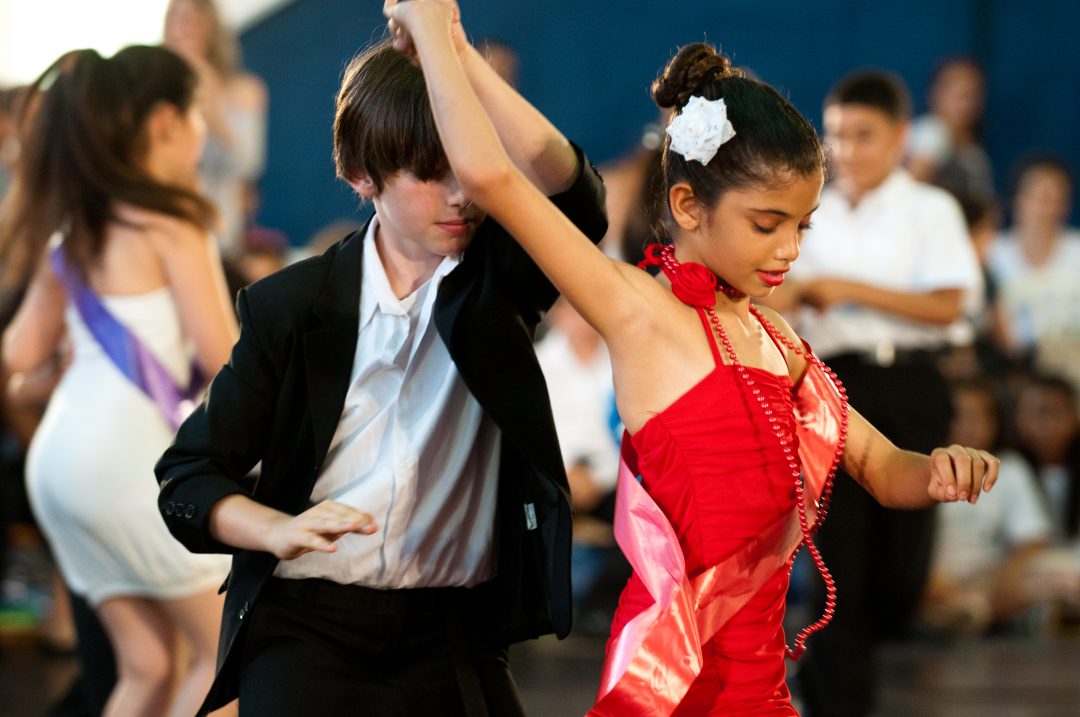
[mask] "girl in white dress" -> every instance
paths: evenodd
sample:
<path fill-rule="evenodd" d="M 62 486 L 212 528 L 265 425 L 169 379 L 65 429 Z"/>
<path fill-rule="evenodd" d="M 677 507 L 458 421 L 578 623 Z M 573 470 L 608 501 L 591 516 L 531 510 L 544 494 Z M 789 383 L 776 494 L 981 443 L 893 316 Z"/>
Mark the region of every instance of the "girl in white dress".
<path fill-rule="evenodd" d="M 34 273 L 22 305 L 3 338 L 3 357 L 13 374 L 29 373 L 69 346 L 71 361 L 29 450 L 27 477 L 31 503 L 70 587 L 95 607 L 117 655 L 118 681 L 106 707 L 105 716 L 189 716 L 196 711 L 214 674 L 221 601 L 215 591 L 229 569 L 227 556 L 192 555 L 169 535 L 157 509 L 153 465 L 172 440 L 175 420 L 114 362 L 73 304 L 45 251 L 50 238 L 59 243 L 68 266 L 179 387 L 190 383 L 194 366 L 211 376 L 224 364 L 238 331 L 210 230 L 215 210 L 196 191 L 196 172 L 205 131 L 193 102 L 197 77 L 178 55 L 158 47 L 131 47 L 106 60 L 91 49 L 67 53 L 33 85 L 23 122 L 23 151 L 11 195 L 0 216 L 0 261 L 10 281 L 19 269 Z M 175 639 L 179 634 L 189 644 L 189 663 L 176 665 Z"/>

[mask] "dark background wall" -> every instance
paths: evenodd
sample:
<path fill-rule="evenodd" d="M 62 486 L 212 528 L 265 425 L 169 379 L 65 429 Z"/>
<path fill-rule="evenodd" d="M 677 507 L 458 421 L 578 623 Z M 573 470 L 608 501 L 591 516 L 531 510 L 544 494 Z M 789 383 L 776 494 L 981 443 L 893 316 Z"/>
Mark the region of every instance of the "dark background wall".
<path fill-rule="evenodd" d="M 848 70 L 872 65 L 894 70 L 907 80 L 918 108 L 923 110 L 928 75 L 937 58 L 950 54 L 971 54 L 984 63 L 990 79 L 984 141 L 994 162 L 999 190 L 1007 190 L 1009 168 L 1018 157 L 1032 149 L 1056 151 L 1080 167 L 1080 0 L 909 0 L 905 3 L 861 0 L 611 0 L 590 3 L 574 0 L 461 0 L 465 27 L 472 38 L 494 37 L 518 49 L 522 62 L 519 89 L 599 163 L 633 149 L 644 124 L 655 117 L 647 86 L 679 45 L 705 39 L 782 91 L 819 127 L 821 101 L 831 83 Z M 266 78 L 271 96 L 268 166 L 263 182 L 262 222 L 285 230 L 294 244 L 304 243 L 314 231 L 333 220 L 363 215 L 349 189 L 334 177 L 331 143 L 332 102 L 344 65 L 358 49 L 384 31 L 379 0 L 298 0 L 247 31 L 241 38 L 247 67 Z"/>

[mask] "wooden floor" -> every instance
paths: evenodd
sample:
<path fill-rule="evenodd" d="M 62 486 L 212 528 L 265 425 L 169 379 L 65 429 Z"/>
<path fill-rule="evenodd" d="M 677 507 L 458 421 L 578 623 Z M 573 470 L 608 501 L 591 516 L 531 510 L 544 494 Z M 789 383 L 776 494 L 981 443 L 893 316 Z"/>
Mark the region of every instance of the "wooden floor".
<path fill-rule="evenodd" d="M 882 655 L 883 681 L 881 708 L 875 717 L 1080 717 L 1080 641 L 987 640 L 949 644 L 915 643 L 887 646 Z M 516 649 L 512 656 L 513 667 L 531 716 L 539 717 L 582 716 L 590 706 L 598 682 L 603 643 L 600 639 L 572 638 L 561 643 L 545 640 Z"/>
<path fill-rule="evenodd" d="M 1080 717 L 1080 640 L 996 640 L 948 644 L 912 643 L 887 647 L 882 657 L 884 685 L 881 709 L 876 717 Z M 543 640 L 514 648 L 512 656 L 514 671 L 531 717 L 564 717 L 584 715 L 591 703 L 598 680 L 604 640 L 577 636 L 564 641 Z M 76 669 L 70 659 L 44 656 L 31 645 L 5 645 L 0 653 L 0 717 L 36 717 L 65 687 Z"/>

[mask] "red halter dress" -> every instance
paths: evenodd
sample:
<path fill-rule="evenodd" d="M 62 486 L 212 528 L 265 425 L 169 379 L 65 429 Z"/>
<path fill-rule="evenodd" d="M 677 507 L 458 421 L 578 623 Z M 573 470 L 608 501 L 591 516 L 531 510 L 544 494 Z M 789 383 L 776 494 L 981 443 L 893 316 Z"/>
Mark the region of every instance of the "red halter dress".
<path fill-rule="evenodd" d="M 817 401 L 817 394 L 834 390 L 821 364 L 806 351 L 811 367 L 796 391 L 788 376 L 739 365 L 710 307 L 697 308 L 710 342 L 716 366 L 707 376 L 649 421 L 630 439 L 644 490 L 667 519 L 685 561 L 683 591 L 693 595 L 683 604 L 683 620 L 650 622 L 656 630 L 680 633 L 679 647 L 662 656 L 665 635 L 651 635 L 652 647 L 637 648 L 635 660 L 644 659 L 646 668 L 612 686 L 608 673 L 620 650 L 615 644 L 629 624 L 659 601 L 636 571 L 621 596 L 614 620 L 601 696 L 591 715 L 674 715 L 681 717 L 712 715 L 796 715 L 785 681 L 785 636 L 782 624 L 793 551 L 813 533 L 804 514 L 796 521 L 803 490 L 799 476 L 799 459 L 811 463 L 800 448 L 800 436 L 805 437 L 806 449 L 817 453 L 818 474 L 823 478 L 842 451 L 846 422 L 842 390 L 835 388 L 837 401 Z M 705 592 L 723 596 L 729 589 L 743 592 L 723 619 L 701 621 L 701 614 L 710 608 Z M 694 671 L 679 676 L 690 683 L 684 694 L 666 687 L 667 664 L 698 659 Z M 829 436 L 823 442 L 808 433 L 806 416 L 814 415 L 814 406 L 804 415 L 799 409 L 801 403 L 829 404 L 817 417 L 824 417 Z M 787 524 L 786 538 L 764 554 L 747 547 L 765 535 L 776 535 L 781 524 Z M 781 352 L 788 342 L 757 311 L 753 311 Z M 720 571 L 706 588 L 693 582 L 716 566 Z M 679 653 L 688 642 L 701 651 L 697 659 Z M 750 582 L 736 583 L 747 570 L 756 570 L 759 576 Z M 816 485 L 826 502 L 828 478 Z M 670 693 L 655 699 L 642 693 Z M 698 616 L 697 622 L 685 619 L 687 612 Z M 623 512 L 641 512 L 634 505 Z M 725 349 L 732 363 L 724 363 Z M 677 604 L 666 612 L 681 611 Z M 726 346 L 718 346 L 717 333 Z"/>

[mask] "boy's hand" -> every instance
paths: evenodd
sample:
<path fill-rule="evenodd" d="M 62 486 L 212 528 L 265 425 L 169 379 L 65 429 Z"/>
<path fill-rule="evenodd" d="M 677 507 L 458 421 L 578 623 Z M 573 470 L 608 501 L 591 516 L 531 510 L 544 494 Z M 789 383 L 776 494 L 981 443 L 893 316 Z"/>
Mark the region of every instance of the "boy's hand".
<path fill-rule="evenodd" d="M 455 0 L 385 0 L 383 12 L 388 19 L 388 28 L 394 39 L 393 44 L 395 49 L 412 58 L 416 59 L 416 51 L 412 37 L 424 22 L 437 26 L 448 26 L 453 47 L 459 55 L 469 45 L 461 23 L 460 10 Z"/>
<path fill-rule="evenodd" d="M 354 533 L 373 534 L 377 529 L 371 515 L 341 503 L 326 500 L 295 516 L 283 516 L 271 525 L 266 535 L 267 550 L 281 560 L 290 560 L 315 551 L 330 553 L 336 552 L 337 548 L 335 542 L 345 534 Z"/>
<path fill-rule="evenodd" d="M 997 480 L 1000 461 L 988 452 L 953 444 L 947 448 L 937 448 L 931 454 L 931 479 L 927 490 L 931 498 L 939 502 L 953 502 L 959 500 L 966 500 L 973 505 L 982 491 L 989 491 Z"/>

